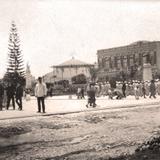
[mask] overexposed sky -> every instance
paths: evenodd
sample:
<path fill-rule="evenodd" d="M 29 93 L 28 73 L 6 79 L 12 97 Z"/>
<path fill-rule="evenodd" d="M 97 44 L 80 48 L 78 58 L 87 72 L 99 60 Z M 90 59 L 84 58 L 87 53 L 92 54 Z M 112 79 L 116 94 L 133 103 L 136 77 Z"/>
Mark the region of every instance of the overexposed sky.
<path fill-rule="evenodd" d="M 111 1 L 103 0 L 0 0 L 0 77 L 2 77 L 6 70 L 7 60 L 8 44 L 9 32 L 12 20 L 14 20 L 17 26 L 19 35 L 21 42 L 21 47 L 25 64 L 29 62 L 32 74 L 36 76 L 41 76 L 46 73 L 52 71 L 50 66 L 59 64 L 69 59 L 73 56 L 78 59 L 90 63 L 94 63 L 97 59 L 97 50 L 100 49 L 109 48 L 124 45 L 126 45 L 139 40 L 148 40 L 152 41 L 156 40 L 160 40 L 160 1 L 139 1 L 115 0 Z"/>

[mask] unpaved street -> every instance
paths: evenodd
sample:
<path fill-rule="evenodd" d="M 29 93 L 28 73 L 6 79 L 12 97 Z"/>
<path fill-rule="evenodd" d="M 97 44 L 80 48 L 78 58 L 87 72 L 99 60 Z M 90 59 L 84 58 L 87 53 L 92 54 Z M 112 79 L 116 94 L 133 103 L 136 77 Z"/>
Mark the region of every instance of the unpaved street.
<path fill-rule="evenodd" d="M 132 154 L 137 147 L 145 141 L 149 139 L 159 131 L 160 131 L 160 107 L 147 108 L 143 107 L 143 108 L 136 109 L 111 112 L 101 111 L 72 114 L 65 115 L 49 116 L 30 118 L 26 118 L 11 120 L 5 120 L 0 122 L 0 159 L 11 160 L 47 160 L 56 159 L 83 160 L 88 159 L 92 160 L 102 159 L 106 159 L 109 157 L 115 157 L 125 153 Z"/>

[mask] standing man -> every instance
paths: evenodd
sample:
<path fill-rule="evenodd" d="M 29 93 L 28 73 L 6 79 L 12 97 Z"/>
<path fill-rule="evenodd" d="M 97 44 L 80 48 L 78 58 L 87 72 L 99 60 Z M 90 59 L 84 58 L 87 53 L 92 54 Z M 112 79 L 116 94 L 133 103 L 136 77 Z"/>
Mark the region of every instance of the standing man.
<path fill-rule="evenodd" d="M 85 99 L 84 94 L 84 87 L 82 87 L 81 90 L 81 100 L 82 98 Z"/>
<path fill-rule="evenodd" d="M 142 93 L 144 97 L 145 99 L 146 97 L 146 87 L 144 81 L 142 84 Z"/>
<path fill-rule="evenodd" d="M 80 99 L 81 97 L 81 89 L 82 88 L 78 87 L 77 92 L 77 99 Z"/>
<path fill-rule="evenodd" d="M 0 112 L 3 108 L 3 99 L 4 93 L 4 89 L 2 85 L 2 83 L 0 83 Z"/>
<path fill-rule="evenodd" d="M 138 100 L 139 100 L 139 86 L 137 85 L 136 84 L 134 89 L 135 99 Z"/>
<path fill-rule="evenodd" d="M 155 80 L 151 80 L 150 89 L 150 94 L 149 98 L 151 98 L 153 96 L 155 98 L 156 98 L 155 94 L 156 96 L 156 87 L 154 81 Z"/>
<path fill-rule="evenodd" d="M 23 90 L 23 86 L 22 88 L 21 84 L 18 83 L 17 85 L 16 92 L 16 102 L 19 108 L 17 109 L 22 110 L 22 104 Z"/>
<path fill-rule="evenodd" d="M 42 106 L 43 113 L 45 113 L 45 104 L 44 100 L 46 95 L 47 95 L 47 89 L 45 83 L 42 82 L 42 77 L 39 77 L 38 80 L 38 82 L 35 88 L 35 96 L 37 97 L 38 109 L 38 113 L 42 112 L 41 111 L 41 104 Z"/>
<path fill-rule="evenodd" d="M 126 97 L 126 84 L 123 80 L 122 90 L 123 96 Z"/>
<path fill-rule="evenodd" d="M 158 80 L 157 85 L 157 92 L 159 96 L 160 94 L 160 80 Z"/>
<path fill-rule="evenodd" d="M 7 111 L 10 105 L 10 101 L 12 101 L 13 109 L 14 111 L 15 109 L 15 101 L 14 97 L 15 93 L 15 88 L 13 84 L 9 83 L 7 87 Z"/>

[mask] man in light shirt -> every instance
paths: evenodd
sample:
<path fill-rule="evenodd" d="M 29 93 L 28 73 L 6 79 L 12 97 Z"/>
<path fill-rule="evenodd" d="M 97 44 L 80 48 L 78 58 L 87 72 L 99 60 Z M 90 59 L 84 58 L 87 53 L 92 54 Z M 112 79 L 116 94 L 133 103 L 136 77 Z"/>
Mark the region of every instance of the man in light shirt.
<path fill-rule="evenodd" d="M 39 77 L 38 80 L 38 82 L 35 88 L 35 96 L 37 97 L 38 109 L 38 113 L 42 112 L 41 111 L 41 104 L 42 106 L 43 113 L 45 113 L 45 104 L 44 100 L 46 95 L 47 95 L 47 91 L 46 84 L 42 82 L 42 77 Z"/>

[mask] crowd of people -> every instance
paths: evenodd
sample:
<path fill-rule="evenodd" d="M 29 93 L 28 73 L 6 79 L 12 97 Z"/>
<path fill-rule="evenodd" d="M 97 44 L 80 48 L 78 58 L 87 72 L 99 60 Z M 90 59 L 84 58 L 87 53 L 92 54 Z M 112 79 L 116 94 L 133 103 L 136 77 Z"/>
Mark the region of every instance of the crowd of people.
<path fill-rule="evenodd" d="M 109 99 L 120 99 L 125 98 L 130 95 L 135 96 L 136 101 L 137 100 L 141 98 L 139 97 L 146 98 L 147 98 L 147 95 L 150 98 L 156 98 L 156 95 L 160 95 L 160 80 L 143 81 L 139 81 L 135 80 L 131 82 L 130 82 L 125 81 L 121 82 L 116 81 L 108 82 L 89 83 L 86 88 L 86 92 L 88 96 L 88 103 L 86 106 L 88 107 L 89 105 L 95 107 L 96 105 L 95 100 L 96 102 L 96 97 L 99 97 L 104 96 L 102 97 L 108 96 Z M 77 98 L 81 97 L 80 99 L 82 99 L 82 94 L 81 90 L 82 89 L 78 88 L 77 93 Z M 84 96 L 84 93 L 83 94 Z"/>
<path fill-rule="evenodd" d="M 85 95 L 86 93 L 88 97 L 88 101 L 86 107 L 93 106 L 91 107 L 96 107 L 96 97 L 99 97 L 104 96 L 102 97 L 108 96 L 109 99 L 120 99 L 125 98 L 130 95 L 135 96 L 136 101 L 137 100 L 141 98 L 139 97 L 145 98 L 149 97 L 150 98 L 156 98 L 156 95 L 160 95 L 160 80 L 143 81 L 139 81 L 135 80 L 136 81 L 129 82 L 125 81 L 121 82 L 111 81 L 113 82 L 101 82 L 95 83 L 91 82 L 85 87 L 78 87 L 77 92 L 77 98 L 80 99 L 85 99 Z M 1 82 L 0 85 L 0 109 L 1 111 L 4 107 L 7 111 L 12 105 L 14 111 L 16 108 L 16 103 L 19 111 L 20 109 L 20 112 L 23 108 L 22 97 L 25 96 L 26 98 L 28 93 L 20 83 L 17 83 L 16 86 L 11 83 L 7 83 L 7 85 Z M 35 95 L 37 98 L 38 111 L 36 112 L 41 112 L 45 113 L 45 98 L 47 95 L 47 91 L 46 84 L 42 82 L 42 78 L 40 76 L 37 83 L 35 87 Z"/>

